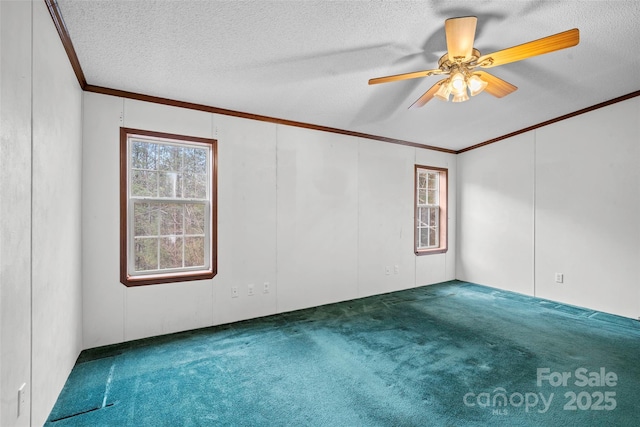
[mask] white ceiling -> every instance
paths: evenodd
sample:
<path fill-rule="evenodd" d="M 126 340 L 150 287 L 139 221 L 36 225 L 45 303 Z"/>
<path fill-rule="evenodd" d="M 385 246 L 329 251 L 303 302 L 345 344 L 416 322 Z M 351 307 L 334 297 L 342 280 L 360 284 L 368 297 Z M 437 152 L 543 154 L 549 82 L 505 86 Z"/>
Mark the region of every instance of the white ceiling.
<path fill-rule="evenodd" d="M 640 1 L 274 1 L 257 0 L 237 1 L 152 1 L 148 0 L 118 1 L 57 0 L 88 84 L 284 119 L 457 150 L 640 90 Z M 407 107 L 438 80 L 438 76 L 369 86 L 369 78 L 434 68 L 445 50 L 444 19 L 471 15 L 479 17 L 474 47 L 484 54 L 578 27 L 581 40 L 578 46 L 491 69 L 491 73 L 519 87 L 517 91 L 499 100 L 484 92 L 465 103 L 447 103 L 434 99 L 422 108 L 409 111 Z"/>

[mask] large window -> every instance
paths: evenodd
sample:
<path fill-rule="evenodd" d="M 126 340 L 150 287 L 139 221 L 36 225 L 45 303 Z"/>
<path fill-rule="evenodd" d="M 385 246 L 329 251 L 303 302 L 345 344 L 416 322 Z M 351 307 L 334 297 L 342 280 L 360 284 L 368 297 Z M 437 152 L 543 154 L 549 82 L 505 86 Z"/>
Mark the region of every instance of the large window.
<path fill-rule="evenodd" d="M 212 278 L 216 272 L 216 140 L 121 128 L 121 282 L 127 286 L 145 285 Z"/>
<path fill-rule="evenodd" d="M 415 172 L 415 252 L 418 255 L 447 252 L 447 169 L 416 165 Z"/>

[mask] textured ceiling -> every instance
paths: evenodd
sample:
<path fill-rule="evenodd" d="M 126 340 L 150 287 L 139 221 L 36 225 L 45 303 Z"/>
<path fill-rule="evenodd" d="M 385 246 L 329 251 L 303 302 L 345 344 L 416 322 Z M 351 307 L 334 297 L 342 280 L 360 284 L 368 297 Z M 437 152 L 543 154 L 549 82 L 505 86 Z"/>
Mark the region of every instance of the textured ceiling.
<path fill-rule="evenodd" d="M 114 1 L 57 0 L 88 84 L 222 108 L 457 150 L 640 90 L 640 1 L 261 1 Z M 444 19 L 471 15 L 479 17 L 474 46 L 485 54 L 577 27 L 581 38 L 579 46 L 490 69 L 491 73 L 517 86 L 519 90 L 500 100 L 484 92 L 465 103 L 447 103 L 434 99 L 422 108 L 411 110 L 406 108 L 438 80 L 438 76 L 369 86 L 369 78 L 434 68 L 445 50 Z"/>

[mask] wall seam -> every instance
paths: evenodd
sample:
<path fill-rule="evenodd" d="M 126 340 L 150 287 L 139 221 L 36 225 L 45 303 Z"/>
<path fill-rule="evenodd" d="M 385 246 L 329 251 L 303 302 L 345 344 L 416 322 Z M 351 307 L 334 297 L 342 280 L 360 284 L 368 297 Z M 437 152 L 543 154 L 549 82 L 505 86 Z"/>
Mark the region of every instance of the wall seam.
<path fill-rule="evenodd" d="M 360 185 L 359 180 L 360 158 L 360 147 L 361 141 L 357 140 L 357 145 L 356 170 L 356 198 L 357 202 L 356 209 L 356 297 L 359 298 L 361 294 L 360 291 L 360 268 L 360 215 Z"/>
<path fill-rule="evenodd" d="M 29 426 L 32 426 L 33 408 L 33 367 L 34 363 L 33 344 L 34 331 L 33 326 L 33 243 L 33 229 L 34 225 L 33 216 L 34 194 L 34 137 L 33 133 L 34 125 L 33 116 L 34 112 L 33 103 L 34 93 L 33 72 L 34 68 L 33 64 L 34 60 L 34 5 L 31 1 L 30 19 L 31 29 L 30 52 L 30 122 L 29 126 L 30 140 L 30 195 L 29 218 L 29 252 L 30 256 L 29 263 L 29 315 L 28 313 L 30 334 L 29 341 L 29 388 L 28 392 L 29 398 Z"/>
<path fill-rule="evenodd" d="M 412 190 L 412 195 L 410 199 L 412 204 L 412 227 L 411 234 L 413 234 L 412 250 L 416 249 L 415 248 L 416 242 L 416 209 L 417 211 L 415 198 L 416 196 L 416 188 L 415 190 L 416 180 L 415 166 L 417 163 L 417 148 L 414 148 L 414 154 L 412 172 L 412 183 L 410 187 Z M 414 261 L 414 288 L 419 286 L 418 275 L 418 256 L 414 253 L 413 259 Z"/>
<path fill-rule="evenodd" d="M 537 130 L 533 130 L 533 179 L 532 212 L 533 219 L 532 242 L 533 247 L 532 250 L 532 269 L 533 291 L 533 296 L 537 298 L 536 281 L 536 193 L 537 187 L 536 189 L 537 172 L 536 174 L 537 166 Z"/>
<path fill-rule="evenodd" d="M 218 159 L 220 151 L 220 147 L 218 133 L 215 124 L 215 114 L 210 112 L 211 124 L 210 134 L 211 138 L 216 140 L 216 150 L 214 150 L 216 158 L 213 159 L 216 165 L 219 165 Z M 216 216 L 216 223 L 211 225 L 216 228 L 216 277 L 219 273 L 218 259 L 219 253 L 219 229 L 218 225 L 219 221 L 219 197 L 216 197 L 216 206 L 211 206 L 211 209 L 215 209 L 217 213 Z M 214 278 L 210 280 L 211 286 L 211 301 L 210 326 L 214 326 L 216 323 L 216 296 L 214 282 Z M 216 170 L 215 179 L 215 190 L 217 195 L 219 196 L 219 170 Z"/>
<path fill-rule="evenodd" d="M 84 253 L 83 249 L 84 221 L 83 196 L 85 184 L 83 179 L 85 167 L 84 166 L 84 124 L 85 120 L 84 115 L 85 107 L 84 109 L 85 99 L 84 92 L 80 90 L 80 157 L 80 305 L 80 353 L 85 347 L 85 333 L 84 335 L 85 317 L 84 290 L 83 282 L 84 272 Z"/>
<path fill-rule="evenodd" d="M 280 124 L 275 124 L 275 147 L 274 151 L 275 159 L 275 235 L 276 233 L 275 240 L 275 314 L 279 313 L 279 291 L 278 293 L 279 285 L 279 271 L 278 267 L 279 253 L 279 235 L 278 231 L 279 225 L 279 208 L 278 210 L 279 202 L 279 191 L 278 178 L 279 166 L 278 161 L 279 147 L 279 132 Z"/>

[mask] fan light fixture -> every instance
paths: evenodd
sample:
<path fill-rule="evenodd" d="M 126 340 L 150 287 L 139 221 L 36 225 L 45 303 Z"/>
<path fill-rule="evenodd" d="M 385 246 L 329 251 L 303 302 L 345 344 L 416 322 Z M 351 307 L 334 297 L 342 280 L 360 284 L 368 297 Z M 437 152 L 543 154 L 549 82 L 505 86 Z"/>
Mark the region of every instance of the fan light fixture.
<path fill-rule="evenodd" d="M 459 94 L 460 94 L 464 91 L 466 91 L 466 84 L 464 76 L 461 72 L 456 72 L 452 75 L 450 83 L 454 95 Z"/>
<path fill-rule="evenodd" d="M 452 99 L 452 103 L 453 101 L 454 103 L 467 101 L 469 98 L 469 96 L 467 94 L 466 90 L 463 91 L 459 93 L 455 93 Z"/>
<path fill-rule="evenodd" d="M 452 102 L 463 102 L 469 100 L 469 96 L 475 96 L 482 92 L 487 87 L 488 83 L 475 74 L 466 77 L 462 72 L 459 71 L 454 73 L 451 77 L 443 81 L 433 96 L 445 101 L 449 101 L 449 96 L 453 94 Z"/>
<path fill-rule="evenodd" d="M 449 79 L 443 81 L 434 96 L 444 101 L 448 101 L 449 97 L 451 93 L 451 88 L 450 84 Z"/>
<path fill-rule="evenodd" d="M 474 74 L 468 80 L 469 92 L 472 97 L 480 93 L 487 87 L 488 83 L 480 78 L 479 76 Z"/>

